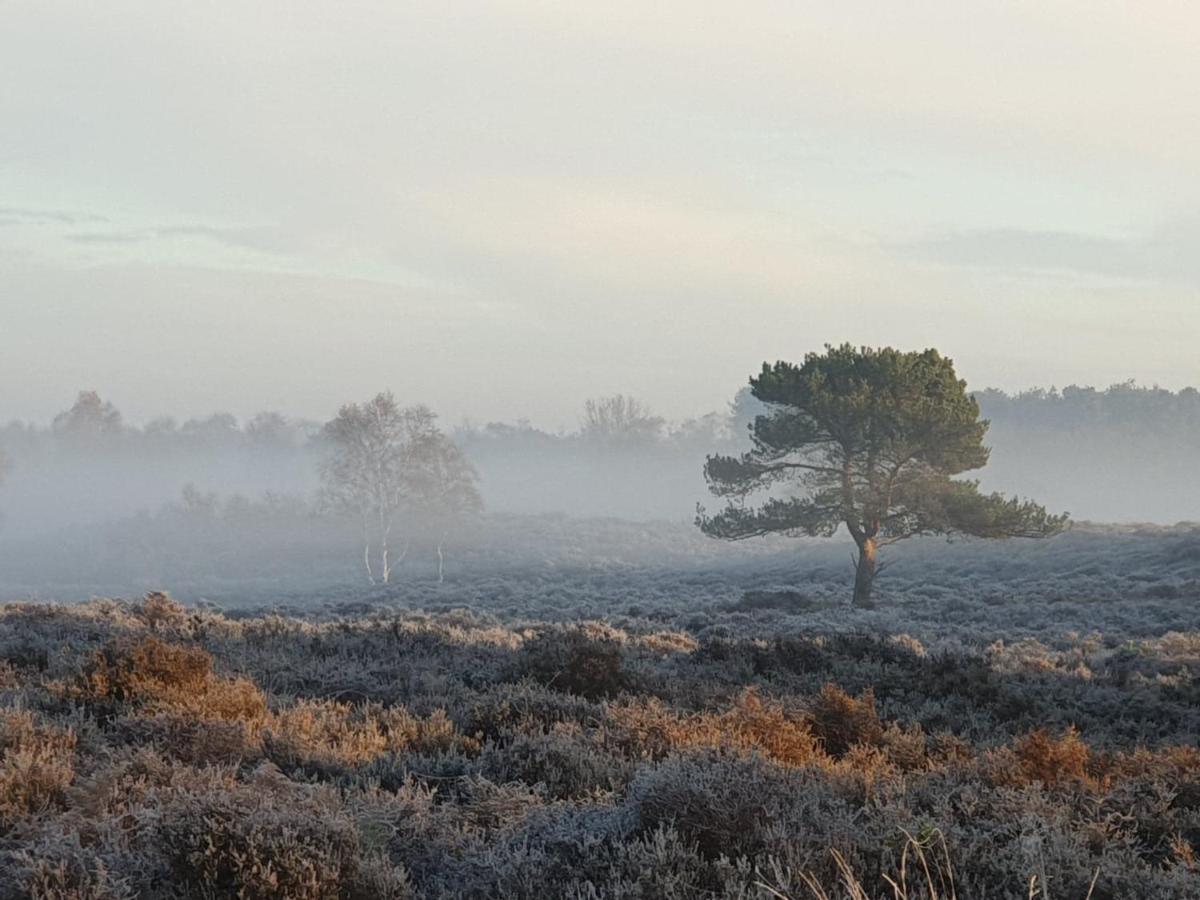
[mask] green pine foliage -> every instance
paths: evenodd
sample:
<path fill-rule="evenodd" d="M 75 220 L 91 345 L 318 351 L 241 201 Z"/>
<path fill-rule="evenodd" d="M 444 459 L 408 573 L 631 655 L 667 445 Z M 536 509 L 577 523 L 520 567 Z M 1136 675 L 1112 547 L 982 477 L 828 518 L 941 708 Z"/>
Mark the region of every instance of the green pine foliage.
<path fill-rule="evenodd" d="M 986 465 L 990 453 L 983 442 L 988 425 L 950 361 L 935 350 L 903 352 L 890 348 L 857 348 L 847 344 L 806 355 L 802 366 L 778 361 L 750 380 L 752 395 L 767 407 L 749 426 L 753 448 L 739 456 L 713 455 L 706 460 L 705 475 L 711 492 L 729 503 L 711 516 L 701 507 L 696 524 L 712 537 L 735 540 L 774 533 L 828 537 L 845 527 L 859 548 L 855 602 L 869 604 L 878 548 L 920 535 L 1041 538 L 1062 532 L 1068 516 L 1051 514 L 1036 503 L 980 492 L 978 482 L 956 477 Z M 763 499 L 756 507 L 746 503 L 756 493 Z"/>

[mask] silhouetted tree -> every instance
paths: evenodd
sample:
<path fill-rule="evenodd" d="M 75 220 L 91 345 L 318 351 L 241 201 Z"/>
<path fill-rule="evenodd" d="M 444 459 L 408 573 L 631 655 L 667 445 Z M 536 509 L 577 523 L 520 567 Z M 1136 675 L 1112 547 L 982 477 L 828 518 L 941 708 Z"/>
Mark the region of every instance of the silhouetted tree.
<path fill-rule="evenodd" d="M 110 403 L 102 400 L 96 391 L 80 391 L 74 404 L 71 408 L 57 415 L 52 422 L 52 429 L 57 433 L 75 437 L 90 438 L 102 435 L 114 435 L 121 432 L 123 425 L 121 413 Z"/>
<path fill-rule="evenodd" d="M 981 494 L 976 483 L 951 477 L 986 465 L 989 451 L 982 443 L 988 422 L 980 419 L 978 405 L 955 374 L 952 361 L 932 350 L 905 353 L 892 349 L 855 348 L 848 344 L 808 354 L 800 367 L 786 362 L 764 365 L 760 375 L 749 380 L 753 396 L 767 405 L 768 413 L 755 418 L 751 433 L 754 448 L 739 457 L 710 455 L 704 472 L 712 493 L 730 500 L 726 509 L 710 517 L 698 507 L 697 524 L 709 536 L 736 540 L 773 532 L 830 537 L 844 524 L 858 547 L 853 604 L 869 607 L 879 548 L 913 536 L 960 534 L 981 537 L 1045 537 L 1064 530 L 1068 517 L 1052 515 L 1033 502 Z M 802 496 L 769 496 L 757 509 L 745 505 L 748 495 L 780 485 L 803 488 Z"/>
<path fill-rule="evenodd" d="M 178 426 L 174 418 L 169 416 L 158 416 L 146 423 L 142 430 L 144 436 L 154 439 L 168 439 L 174 437 L 178 434 Z"/>
<path fill-rule="evenodd" d="M 343 406 L 336 417 L 325 425 L 322 434 L 329 451 L 320 467 L 325 505 L 360 516 L 363 528 L 363 561 L 371 584 L 377 580 L 372 562 L 373 548 L 380 565 L 378 580 L 389 583 L 393 568 L 389 541 L 398 516 L 412 494 L 417 446 L 437 432 L 434 414 L 425 406 L 400 408 L 391 392 L 384 392 L 363 404 L 354 403 Z"/>
<path fill-rule="evenodd" d="M 256 414 L 246 425 L 244 431 L 248 443 L 257 450 L 278 450 L 294 447 L 297 443 L 297 432 L 292 423 L 283 414 L 273 411 L 264 411 Z"/>
<path fill-rule="evenodd" d="M 664 420 L 652 414 L 648 406 L 635 398 L 621 394 L 586 400 L 580 434 L 586 439 L 606 444 L 640 444 L 652 442 L 661 436 Z"/>
<path fill-rule="evenodd" d="M 241 435 L 237 418 L 229 413 L 218 412 L 201 419 L 191 419 L 183 423 L 179 434 L 193 446 L 208 449 L 235 447 L 240 441 Z"/>

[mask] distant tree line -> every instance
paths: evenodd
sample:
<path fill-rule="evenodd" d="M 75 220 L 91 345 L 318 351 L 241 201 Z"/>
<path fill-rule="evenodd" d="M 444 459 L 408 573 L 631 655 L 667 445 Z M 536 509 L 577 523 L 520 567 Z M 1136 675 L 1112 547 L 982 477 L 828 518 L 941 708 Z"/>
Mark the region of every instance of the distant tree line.
<path fill-rule="evenodd" d="M 89 453 L 160 453 L 241 449 L 256 451 L 305 448 L 319 450 L 331 436 L 324 423 L 265 409 L 243 422 L 227 411 L 181 421 L 169 416 L 157 416 L 141 426 L 130 424 L 113 404 L 92 390 L 80 391 L 74 403 L 53 417 L 48 426 L 14 420 L 0 425 L 0 447 L 9 457 L 45 456 L 46 452 L 80 450 Z M 523 418 L 513 423 L 491 422 L 481 426 L 465 422 L 449 432 L 456 442 L 476 443 L 513 441 L 548 446 L 592 447 L 602 451 L 647 449 L 652 447 L 705 446 L 731 438 L 735 422 L 746 402 L 741 394 L 731 409 L 673 423 L 654 413 L 644 401 L 628 395 L 617 394 L 585 399 L 576 431 L 550 431 L 536 427 Z"/>
<path fill-rule="evenodd" d="M 267 410 L 241 421 L 227 412 L 180 420 L 166 416 L 135 424 L 96 391 L 83 391 L 57 415 L 41 425 L 14 421 L 0 426 L 0 512 L 7 513 L 0 538 L 47 533 L 65 524 L 100 523 L 179 502 L 184 484 L 223 498 L 290 495 L 311 505 L 320 486 L 320 465 L 335 438 L 324 423 Z M 479 491 L 491 511 L 521 513 L 564 512 L 585 516 L 686 520 L 706 489 L 699 465 L 708 454 L 736 456 L 752 448 L 753 424 L 765 407 L 746 386 L 723 408 L 685 421 L 670 421 L 637 396 L 611 395 L 582 400 L 575 426 L 554 431 L 523 420 L 449 426 L 439 431 L 479 475 Z M 1200 488 L 1182 476 L 1200 445 L 1200 390 L 1174 391 L 1125 383 L 1102 389 L 1074 386 L 1009 394 L 991 389 L 972 394 L 990 427 L 986 442 L 996 453 L 981 477 L 981 485 L 1032 494 L 1056 509 L 1070 509 L 1082 518 L 1169 521 L 1200 518 Z"/>
<path fill-rule="evenodd" d="M 81 391 L 72 405 L 55 416 L 48 427 L 13 420 L 0 427 L 0 446 L 19 456 L 51 449 L 133 453 L 141 451 L 163 452 L 196 450 L 205 451 L 221 448 L 274 449 L 299 447 L 311 441 L 320 431 L 320 423 L 287 417 L 276 411 L 262 411 L 241 424 L 232 414 L 219 412 L 203 418 L 187 419 L 181 423 L 169 416 L 156 417 L 140 427 L 127 423 L 119 410 L 96 391 Z"/>
<path fill-rule="evenodd" d="M 54 417 L 48 427 L 14 420 L 0 426 L 0 449 L 10 461 L 55 445 L 97 450 L 209 450 L 221 447 L 260 449 L 292 448 L 319 445 L 327 436 L 320 421 L 290 417 L 276 411 L 262 411 L 243 422 L 225 411 L 179 421 L 169 416 L 155 417 L 141 426 L 130 425 L 115 406 L 94 391 L 80 391 L 74 403 Z M 450 434 L 460 444 L 525 443 L 544 447 L 570 445 L 605 449 L 688 448 L 744 440 L 764 407 L 748 387 L 740 389 L 725 409 L 677 422 L 670 422 L 637 397 L 619 394 L 590 398 L 583 402 L 578 429 L 571 431 L 551 431 L 534 426 L 529 420 L 459 425 Z M 1064 430 L 1086 428 L 1138 436 L 1156 434 L 1200 438 L 1200 390 L 1189 387 L 1176 392 L 1127 382 L 1102 389 L 1091 387 L 1037 388 L 1011 394 L 992 388 L 973 393 L 985 418 L 1005 427 Z"/>
<path fill-rule="evenodd" d="M 1190 437 L 1193 441 L 1200 440 L 1200 390 L 1190 387 L 1174 392 L 1158 387 L 1144 387 L 1129 381 L 1101 390 L 1091 387 L 1070 386 L 1060 389 L 1033 389 L 1010 395 L 992 388 L 975 394 L 986 417 L 1010 427 L 1067 430 L 1082 428 L 1143 437 L 1150 434 Z"/>

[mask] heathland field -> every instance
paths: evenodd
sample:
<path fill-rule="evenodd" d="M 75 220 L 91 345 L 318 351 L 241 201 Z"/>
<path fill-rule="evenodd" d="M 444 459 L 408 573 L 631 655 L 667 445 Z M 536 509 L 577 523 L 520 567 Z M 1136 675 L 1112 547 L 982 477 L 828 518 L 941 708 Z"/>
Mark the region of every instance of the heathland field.
<path fill-rule="evenodd" d="M 72 605 L 12 601 L 0 613 L 0 898 L 744 897 L 749 898 L 1200 898 L 1200 625 L 1200 530 L 1080 527 L 1052 541 L 905 545 L 879 580 L 876 610 L 850 609 L 847 549 L 842 543 L 780 543 L 740 556 L 661 531 L 631 541 L 630 525 L 592 523 L 584 534 L 592 552 L 573 556 L 563 535 L 539 564 L 469 560 L 443 585 L 417 570 L 388 587 L 309 591 L 285 580 L 184 584 L 177 601 L 161 594 Z"/>

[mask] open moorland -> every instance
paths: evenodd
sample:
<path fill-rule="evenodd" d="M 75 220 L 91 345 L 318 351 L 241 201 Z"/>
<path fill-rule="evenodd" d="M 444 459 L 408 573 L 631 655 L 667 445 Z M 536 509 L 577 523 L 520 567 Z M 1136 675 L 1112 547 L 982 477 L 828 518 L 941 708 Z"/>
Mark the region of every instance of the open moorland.
<path fill-rule="evenodd" d="M 739 897 L 752 898 L 1200 898 L 1200 628 L 1200 528 L 1079 527 L 1051 541 L 905 545 L 880 580 L 875 610 L 849 608 L 847 547 L 839 542 L 770 543 L 740 555 L 673 529 L 595 521 L 546 528 L 541 562 L 512 561 L 502 540 L 462 558 L 444 585 L 418 566 L 387 587 L 303 589 L 303 579 L 192 581 L 168 595 L 57 605 L 39 599 L 0 607 L 0 897 L 9 898 Z"/>
<path fill-rule="evenodd" d="M 0 900 L 1200 900 L 1200 2 L 563 2 L 0 0 Z"/>

